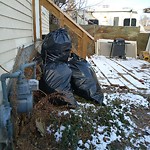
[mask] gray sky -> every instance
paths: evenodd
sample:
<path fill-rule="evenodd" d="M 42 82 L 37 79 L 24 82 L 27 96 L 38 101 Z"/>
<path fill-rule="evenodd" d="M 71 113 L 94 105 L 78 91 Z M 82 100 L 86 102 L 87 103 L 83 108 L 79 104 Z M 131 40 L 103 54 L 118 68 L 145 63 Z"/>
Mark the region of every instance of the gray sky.
<path fill-rule="evenodd" d="M 128 7 L 134 10 L 138 11 L 138 12 L 141 16 L 143 13 L 143 9 L 146 8 L 150 7 L 150 0 L 87 0 L 87 2 L 86 6 L 91 6 L 92 10 L 93 9 L 97 7 L 98 8 L 103 5 L 109 5 L 112 9 L 112 7 L 119 8 L 123 8 Z M 146 14 L 149 16 L 150 16 L 150 14 Z"/>
<path fill-rule="evenodd" d="M 131 7 L 135 9 L 142 9 L 148 7 L 150 7 L 150 0 L 87 0 L 87 5 L 93 5 L 97 4 L 97 6 L 104 5 L 109 5 L 113 7 L 113 6 L 118 7 Z"/>

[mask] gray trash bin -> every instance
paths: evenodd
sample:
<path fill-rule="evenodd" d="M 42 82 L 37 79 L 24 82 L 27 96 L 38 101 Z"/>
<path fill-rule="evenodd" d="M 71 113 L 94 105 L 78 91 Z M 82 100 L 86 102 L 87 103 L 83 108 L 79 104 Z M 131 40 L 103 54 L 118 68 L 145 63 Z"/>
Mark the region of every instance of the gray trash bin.
<path fill-rule="evenodd" d="M 113 41 L 111 49 L 111 55 L 112 57 L 116 57 L 116 56 L 120 58 L 125 58 L 125 54 L 126 56 L 125 51 L 125 40 L 121 38 L 117 38 Z"/>

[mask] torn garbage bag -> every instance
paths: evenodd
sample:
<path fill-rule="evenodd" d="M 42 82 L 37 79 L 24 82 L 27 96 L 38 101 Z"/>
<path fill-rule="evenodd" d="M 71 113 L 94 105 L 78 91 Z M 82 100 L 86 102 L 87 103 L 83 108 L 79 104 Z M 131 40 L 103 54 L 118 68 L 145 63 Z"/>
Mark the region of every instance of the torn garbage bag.
<path fill-rule="evenodd" d="M 71 70 L 66 63 L 58 62 L 54 62 L 52 63 L 51 63 L 44 65 L 43 70 L 43 75 L 41 80 L 40 81 L 40 89 L 45 92 L 49 94 L 52 93 L 56 92 L 64 94 L 65 100 L 70 106 L 71 107 L 76 107 L 77 105 L 77 103 L 75 99 L 71 90 L 71 85 L 70 83 L 72 72 Z"/>
<path fill-rule="evenodd" d="M 71 40 L 69 34 L 68 36 L 67 30 L 63 28 L 60 28 L 56 30 L 47 34 L 43 41 L 41 53 L 44 63 L 58 61 L 66 62 L 68 61 L 68 57 L 69 57 L 72 46 Z"/>
<path fill-rule="evenodd" d="M 71 60 L 69 61 L 69 65 L 72 71 L 72 78 L 71 80 L 72 88 L 76 94 L 86 99 L 90 99 L 95 101 L 96 102 L 101 104 L 103 103 L 103 99 L 104 97 L 102 92 L 95 73 L 88 62 L 84 59 L 80 58 L 80 57 L 73 53 L 71 55 Z"/>

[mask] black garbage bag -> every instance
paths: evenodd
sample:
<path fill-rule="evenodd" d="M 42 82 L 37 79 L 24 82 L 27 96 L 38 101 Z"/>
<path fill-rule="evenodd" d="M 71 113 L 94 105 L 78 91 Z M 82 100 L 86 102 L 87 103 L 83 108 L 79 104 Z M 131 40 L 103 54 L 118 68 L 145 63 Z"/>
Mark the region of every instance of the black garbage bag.
<path fill-rule="evenodd" d="M 62 28 L 59 29 L 54 31 L 49 33 L 50 34 L 47 34 L 43 41 L 41 52 L 41 53 L 44 63 L 50 62 L 54 62 L 55 60 L 55 62 L 59 61 L 66 62 L 68 61 L 68 57 L 69 57 L 72 46 L 71 40 L 69 35 L 68 34 L 66 29 Z"/>
<path fill-rule="evenodd" d="M 103 99 L 104 97 L 97 79 L 96 75 L 94 71 L 90 65 L 86 60 L 81 58 L 75 54 L 74 53 L 70 55 L 72 57 L 70 61 L 68 62 L 70 67 L 72 71 L 72 76 L 71 80 L 72 88 L 76 94 L 86 99 L 90 99 L 95 101 L 96 102 L 101 104 L 103 103 Z"/>
<path fill-rule="evenodd" d="M 73 95 L 71 88 L 71 84 L 70 84 L 72 72 L 71 70 L 66 63 L 58 62 L 54 62 L 44 65 L 43 70 L 43 75 L 40 81 L 40 89 L 46 93 L 48 93 L 48 94 L 56 92 L 64 94 L 65 100 L 70 106 L 71 107 L 76 107 L 77 105 L 77 103 Z"/>

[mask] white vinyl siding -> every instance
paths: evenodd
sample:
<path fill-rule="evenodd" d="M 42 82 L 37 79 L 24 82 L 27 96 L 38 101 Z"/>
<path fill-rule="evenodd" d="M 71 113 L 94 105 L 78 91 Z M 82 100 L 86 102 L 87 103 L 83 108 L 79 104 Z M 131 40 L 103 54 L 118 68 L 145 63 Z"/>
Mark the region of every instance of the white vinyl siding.
<path fill-rule="evenodd" d="M 14 64 L 15 58 L 17 54 L 19 46 L 20 47 L 25 46 L 33 43 L 33 27 L 32 8 L 32 0 L 0 0 L 0 65 L 2 65 L 6 70 L 11 71 Z M 6 73 L 7 72 L 3 71 L 0 67 L 0 76 L 2 73 Z M 0 86 L 0 93 L 1 91 L 1 84 Z M 0 97 L 0 102 L 1 100 L 1 95 Z"/>
<path fill-rule="evenodd" d="M 45 8 L 42 6 L 42 35 L 45 35 L 49 33 L 49 11 Z"/>

